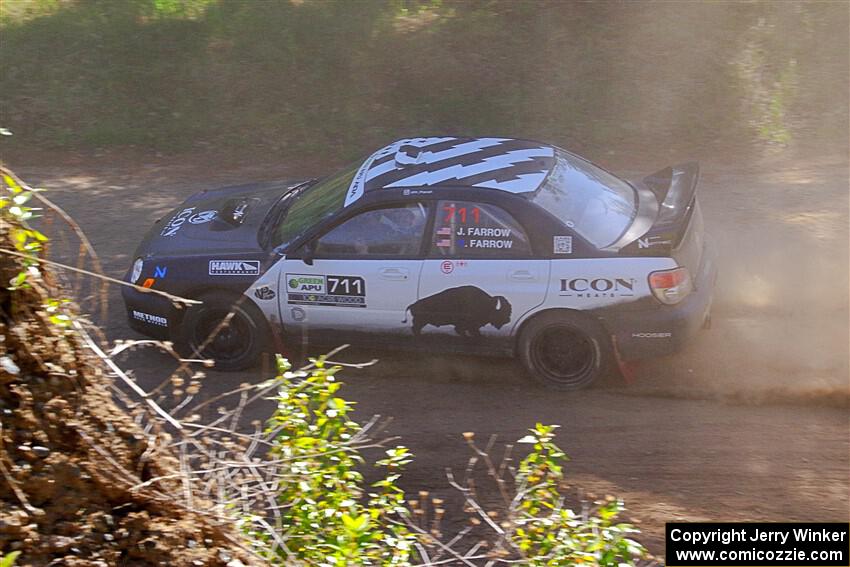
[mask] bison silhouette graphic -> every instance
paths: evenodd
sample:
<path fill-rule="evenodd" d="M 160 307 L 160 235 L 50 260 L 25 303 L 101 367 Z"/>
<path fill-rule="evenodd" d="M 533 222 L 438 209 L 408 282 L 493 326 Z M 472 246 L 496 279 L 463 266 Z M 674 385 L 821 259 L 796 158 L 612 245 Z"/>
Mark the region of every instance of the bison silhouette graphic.
<path fill-rule="evenodd" d="M 481 337 L 480 329 L 490 323 L 498 330 L 510 321 L 512 309 L 506 298 L 502 296 L 491 296 L 476 286 L 467 285 L 447 289 L 419 300 L 407 307 L 403 323 L 407 323 L 407 311 L 412 315 L 412 328 L 414 336 L 418 337 L 425 326 L 430 324 L 437 327 L 451 325 L 459 336 Z"/>

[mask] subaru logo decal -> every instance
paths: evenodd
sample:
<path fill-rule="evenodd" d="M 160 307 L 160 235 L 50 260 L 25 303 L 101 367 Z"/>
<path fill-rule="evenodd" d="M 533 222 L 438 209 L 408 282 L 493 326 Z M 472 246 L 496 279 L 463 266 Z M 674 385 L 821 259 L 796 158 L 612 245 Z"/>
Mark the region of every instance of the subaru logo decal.
<path fill-rule="evenodd" d="M 209 210 L 194 214 L 189 220 L 189 223 L 197 225 L 206 223 L 211 221 L 215 218 L 217 214 L 215 210 Z"/>

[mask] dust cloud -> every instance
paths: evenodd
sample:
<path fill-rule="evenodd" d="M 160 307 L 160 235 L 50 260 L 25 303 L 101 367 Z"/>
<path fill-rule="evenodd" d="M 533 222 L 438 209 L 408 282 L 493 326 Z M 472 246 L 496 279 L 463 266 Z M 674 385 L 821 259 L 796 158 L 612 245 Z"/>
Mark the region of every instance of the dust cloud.
<path fill-rule="evenodd" d="M 705 212 L 707 233 L 716 249 L 719 269 L 711 329 L 701 333 L 683 354 L 645 363 L 639 367 L 640 389 L 671 395 L 723 397 L 746 403 L 795 401 L 845 406 L 850 402 L 848 313 L 848 169 L 846 158 L 815 158 L 789 163 L 772 157 L 757 163 L 706 163 L 700 196 Z M 732 166 L 738 171 L 723 172 Z"/>

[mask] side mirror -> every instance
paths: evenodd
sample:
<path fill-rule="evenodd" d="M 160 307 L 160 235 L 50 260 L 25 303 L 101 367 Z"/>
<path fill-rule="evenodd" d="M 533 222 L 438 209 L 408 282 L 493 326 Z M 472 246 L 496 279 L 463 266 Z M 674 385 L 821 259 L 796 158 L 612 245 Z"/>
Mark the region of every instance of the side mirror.
<path fill-rule="evenodd" d="M 314 258 L 316 250 L 316 241 L 310 241 L 302 247 L 301 254 L 301 259 L 306 265 L 311 266 L 314 264 Z"/>

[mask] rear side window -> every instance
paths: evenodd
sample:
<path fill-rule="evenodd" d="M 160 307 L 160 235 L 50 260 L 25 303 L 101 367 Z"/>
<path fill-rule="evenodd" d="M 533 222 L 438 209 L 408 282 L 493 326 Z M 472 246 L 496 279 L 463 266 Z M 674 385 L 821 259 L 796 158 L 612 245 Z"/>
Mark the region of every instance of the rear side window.
<path fill-rule="evenodd" d="M 499 258 L 523 256 L 530 256 L 531 250 L 527 235 L 519 223 L 506 211 L 495 205 L 461 201 L 445 200 L 439 202 L 436 213 L 430 254 L 442 257 L 475 258 Z"/>
<path fill-rule="evenodd" d="M 556 163 L 548 178 L 534 196 L 531 201 L 553 214 L 599 249 L 610 246 L 620 238 L 631 224 L 636 214 L 636 193 L 629 184 L 610 173 L 576 156 L 560 151 L 556 155 Z"/>

